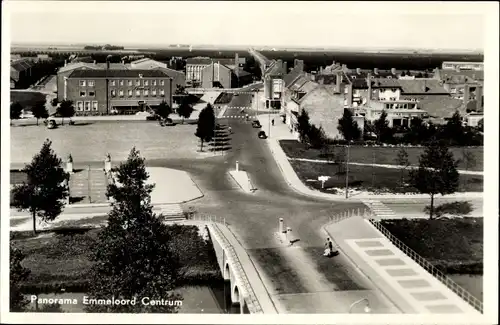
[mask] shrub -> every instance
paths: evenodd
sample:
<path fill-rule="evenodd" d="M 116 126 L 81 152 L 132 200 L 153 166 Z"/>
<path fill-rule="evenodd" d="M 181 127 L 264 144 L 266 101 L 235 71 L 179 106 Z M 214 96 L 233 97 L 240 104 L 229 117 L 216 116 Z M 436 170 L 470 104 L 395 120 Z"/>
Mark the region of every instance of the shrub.
<path fill-rule="evenodd" d="M 468 215 L 472 212 L 472 206 L 470 202 L 466 201 L 454 201 L 456 202 L 445 203 L 440 205 L 435 208 L 434 212 L 436 217 L 441 217 L 445 215 L 463 216 Z M 428 205 L 424 208 L 424 212 L 428 214 L 430 213 L 430 206 Z"/>

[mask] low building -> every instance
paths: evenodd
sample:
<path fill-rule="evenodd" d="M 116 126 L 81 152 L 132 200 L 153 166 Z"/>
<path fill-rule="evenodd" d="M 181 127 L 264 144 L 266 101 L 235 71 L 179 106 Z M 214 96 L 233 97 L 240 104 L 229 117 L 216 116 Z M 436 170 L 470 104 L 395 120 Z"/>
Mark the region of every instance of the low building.
<path fill-rule="evenodd" d="M 144 58 L 139 60 L 131 62 L 129 69 L 134 70 L 158 70 L 163 72 L 167 75 L 172 78 L 174 90 L 180 87 L 186 87 L 186 80 L 184 72 L 168 68 L 168 64 L 147 58 Z"/>
<path fill-rule="evenodd" d="M 213 62 L 205 67 L 201 72 L 201 88 L 232 88 L 236 83 L 236 77 L 232 70 L 228 67 L 219 62 Z"/>
<path fill-rule="evenodd" d="M 113 113 L 134 112 L 140 111 L 150 107 L 157 106 L 164 100 L 172 107 L 173 84 L 171 78 L 163 72 L 159 70 L 124 70 L 81 69 L 75 70 L 65 79 L 64 86 L 64 98 L 73 101 L 77 115 L 100 115 Z"/>
<path fill-rule="evenodd" d="M 233 69 L 242 65 L 246 62 L 245 58 L 240 58 L 236 53 L 234 59 L 222 58 L 196 57 L 186 59 L 186 74 L 185 72 L 186 83 L 191 86 L 196 87 L 201 84 L 202 76 L 202 71 L 208 66 L 216 62 L 225 66 L 230 69 Z"/>
<path fill-rule="evenodd" d="M 287 73 L 287 63 L 281 60 L 274 60 L 270 62 L 268 67 L 264 72 L 263 76 L 264 90 L 265 106 L 266 108 L 281 109 L 283 104 L 283 100 L 285 89 L 285 84 L 284 79 Z M 303 70 L 303 61 L 299 60 L 295 60 L 295 67 L 302 67 L 301 69 Z"/>
<path fill-rule="evenodd" d="M 30 85 L 26 84 L 31 76 L 32 74 L 32 69 L 36 63 L 34 60 L 26 58 L 15 60 L 16 61 L 11 61 L 10 66 L 10 89 L 17 88 L 23 88 Z"/>

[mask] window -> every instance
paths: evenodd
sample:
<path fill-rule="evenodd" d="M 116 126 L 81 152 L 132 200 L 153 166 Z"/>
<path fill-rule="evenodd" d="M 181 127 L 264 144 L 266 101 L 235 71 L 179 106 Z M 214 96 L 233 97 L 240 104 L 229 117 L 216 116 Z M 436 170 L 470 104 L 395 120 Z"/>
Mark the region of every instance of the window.
<path fill-rule="evenodd" d="M 80 79 L 79 84 L 81 87 L 85 87 L 86 85 L 86 81 L 85 80 L 81 80 Z"/>
<path fill-rule="evenodd" d="M 149 85 L 149 81 L 148 80 L 144 80 L 144 86 L 148 86 Z"/>
<path fill-rule="evenodd" d="M 133 84 L 132 80 L 128 80 L 128 86 L 132 86 Z"/>
<path fill-rule="evenodd" d="M 140 96 L 141 94 L 140 90 L 138 88 L 136 91 L 136 96 Z"/>
<path fill-rule="evenodd" d="M 140 86 L 141 85 L 141 81 L 139 79 L 137 80 L 136 80 L 135 84 L 136 86 Z"/>
<path fill-rule="evenodd" d="M 150 90 L 146 89 L 144 91 L 144 96 L 148 96 L 149 95 L 149 91 Z"/>
<path fill-rule="evenodd" d="M 386 109 L 390 109 L 391 107 L 391 105 L 390 104 L 386 104 L 385 107 Z"/>
<path fill-rule="evenodd" d="M 89 97 L 95 97 L 95 91 L 89 91 L 88 94 Z"/>
<path fill-rule="evenodd" d="M 80 91 L 80 97 L 86 97 L 86 91 Z"/>
<path fill-rule="evenodd" d="M 112 89 L 111 91 L 111 95 L 112 97 L 116 97 L 116 90 Z"/>
<path fill-rule="evenodd" d="M 128 92 L 128 96 L 131 97 L 132 97 L 133 93 L 133 91 L 129 89 Z"/>
<path fill-rule="evenodd" d="M 89 88 L 90 87 L 94 87 L 95 85 L 95 81 L 93 80 L 89 80 L 88 83 Z"/>
<path fill-rule="evenodd" d="M 119 83 L 120 86 L 124 86 L 124 80 L 120 80 Z"/>
<path fill-rule="evenodd" d="M 156 89 L 152 89 L 152 96 L 156 96 L 157 92 Z"/>
<path fill-rule="evenodd" d="M 83 103 L 82 101 L 78 101 L 77 104 L 76 110 L 79 111 L 83 111 Z"/>
<path fill-rule="evenodd" d="M 90 111 L 91 107 L 91 103 L 90 101 L 86 101 L 85 104 L 85 111 Z"/>
<path fill-rule="evenodd" d="M 165 81 L 164 80 L 160 80 L 160 86 L 164 86 L 165 85 Z"/>
<path fill-rule="evenodd" d="M 163 97 L 165 96 L 165 92 L 164 89 L 161 89 L 160 92 L 160 96 Z"/>
<path fill-rule="evenodd" d="M 157 81 L 156 80 L 152 80 L 152 86 L 156 86 L 157 85 Z"/>
<path fill-rule="evenodd" d="M 115 80 L 111 80 L 110 83 L 111 86 L 116 86 L 116 81 Z"/>
<path fill-rule="evenodd" d="M 119 95 L 120 97 L 124 97 L 124 91 L 120 89 L 119 91 Z"/>
<path fill-rule="evenodd" d="M 98 111 L 98 103 L 97 101 L 93 101 L 92 104 L 92 110 L 94 111 Z"/>

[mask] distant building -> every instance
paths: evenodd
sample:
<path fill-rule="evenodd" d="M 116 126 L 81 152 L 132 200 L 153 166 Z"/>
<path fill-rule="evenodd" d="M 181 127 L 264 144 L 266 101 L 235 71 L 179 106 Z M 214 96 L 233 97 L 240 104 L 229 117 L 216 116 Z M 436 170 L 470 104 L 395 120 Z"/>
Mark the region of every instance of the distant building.
<path fill-rule="evenodd" d="M 475 111 L 482 109 L 484 100 L 484 85 L 483 87 L 484 79 L 484 71 L 478 70 L 455 70 L 435 69 L 434 74 L 435 78 L 441 81 L 444 87 L 451 95 L 454 98 L 462 100 L 467 106 L 472 100 L 476 104 Z"/>
<path fill-rule="evenodd" d="M 78 70 L 73 70 L 69 76 L 64 80 L 63 97 L 74 102 L 77 115 L 96 115 L 109 114 L 115 112 L 135 112 L 143 110 L 148 107 L 159 105 L 162 101 L 166 101 L 172 107 L 173 82 L 171 77 L 159 70 L 132 70 L 122 69 L 118 70 L 88 69 L 80 69 Z"/>
<path fill-rule="evenodd" d="M 284 79 L 287 72 L 287 63 L 280 60 L 273 60 L 264 72 L 263 76 L 264 82 L 264 94 L 266 102 L 266 108 L 271 108 L 280 109 L 282 105 L 282 101 L 284 94 L 285 90 L 285 86 Z M 303 61 L 299 60 L 295 60 L 295 66 L 300 70 L 302 66 L 303 70 Z"/>
<path fill-rule="evenodd" d="M 466 62 L 448 61 L 444 61 L 442 64 L 442 69 L 445 70 L 470 70 L 483 71 L 484 69 L 484 63 L 482 62 Z"/>
<path fill-rule="evenodd" d="M 172 69 L 170 69 L 166 63 L 156 61 L 148 58 L 144 58 L 139 60 L 131 62 L 129 69 L 134 70 L 138 69 L 141 70 L 159 70 L 163 72 L 168 76 L 172 78 L 173 82 L 173 87 L 174 91 L 178 87 L 185 87 L 186 85 L 185 75 L 183 72 Z"/>
<path fill-rule="evenodd" d="M 213 62 L 203 68 L 201 72 L 201 88 L 231 88 L 235 83 L 235 77 L 232 70 L 228 67 L 219 62 Z"/>

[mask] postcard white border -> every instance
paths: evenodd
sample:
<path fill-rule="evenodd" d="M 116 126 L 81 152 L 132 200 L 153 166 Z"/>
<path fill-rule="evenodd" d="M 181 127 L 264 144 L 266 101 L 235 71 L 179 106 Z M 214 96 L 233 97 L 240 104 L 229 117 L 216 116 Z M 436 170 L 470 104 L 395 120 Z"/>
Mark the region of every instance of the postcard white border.
<path fill-rule="evenodd" d="M 337 323 L 350 324 L 383 324 L 422 323 L 443 324 L 498 323 L 498 165 L 498 49 L 498 3 L 494 2 L 485 3 L 447 2 L 420 2 L 412 3 L 390 2 L 257 2 L 250 4 L 269 11 L 293 10 L 322 5 L 337 13 L 353 14 L 370 13 L 376 22 L 378 13 L 411 14 L 433 13 L 460 14 L 484 14 L 486 35 L 485 40 L 485 109 L 487 117 L 485 121 L 485 146 L 484 169 L 485 175 L 484 190 L 485 236 L 484 259 L 484 320 L 478 320 L 476 316 L 470 318 L 462 315 L 352 315 L 336 314 L 330 315 L 314 314 L 246 315 L 188 314 L 160 315 L 142 314 L 138 315 L 118 314 L 69 314 L 13 313 L 8 312 L 8 286 L 9 218 L 1 218 L 1 277 L 0 296 L 2 321 L 12 323 L 113 323 L 118 324 L 135 322 L 139 323 L 232 324 L 333 324 Z M 9 200 L 10 138 L 9 116 L 8 112 L 10 93 L 9 78 L 5 72 L 9 69 L 10 27 L 9 13 L 13 10 L 27 10 L 41 12 L 55 8 L 60 11 L 69 10 L 98 11 L 114 10 L 147 12 L 150 8 L 151 3 L 139 2 L 94 2 L 90 5 L 84 2 L 70 1 L 47 2 L 43 1 L 4 1 L 2 5 L 2 79 L 1 97 L 2 103 L 1 171 L 2 215 L 9 216 L 9 207 L 5 202 Z M 229 13 L 249 3 L 213 2 L 198 3 L 194 4 L 199 8 L 203 7 L 209 11 L 216 10 Z M 168 7 L 180 6 L 179 2 L 169 2 Z M 154 2 L 155 6 L 165 5 L 160 2 Z M 259 11 L 252 10 L 256 15 Z M 357 25 L 361 22 L 354 20 Z"/>

